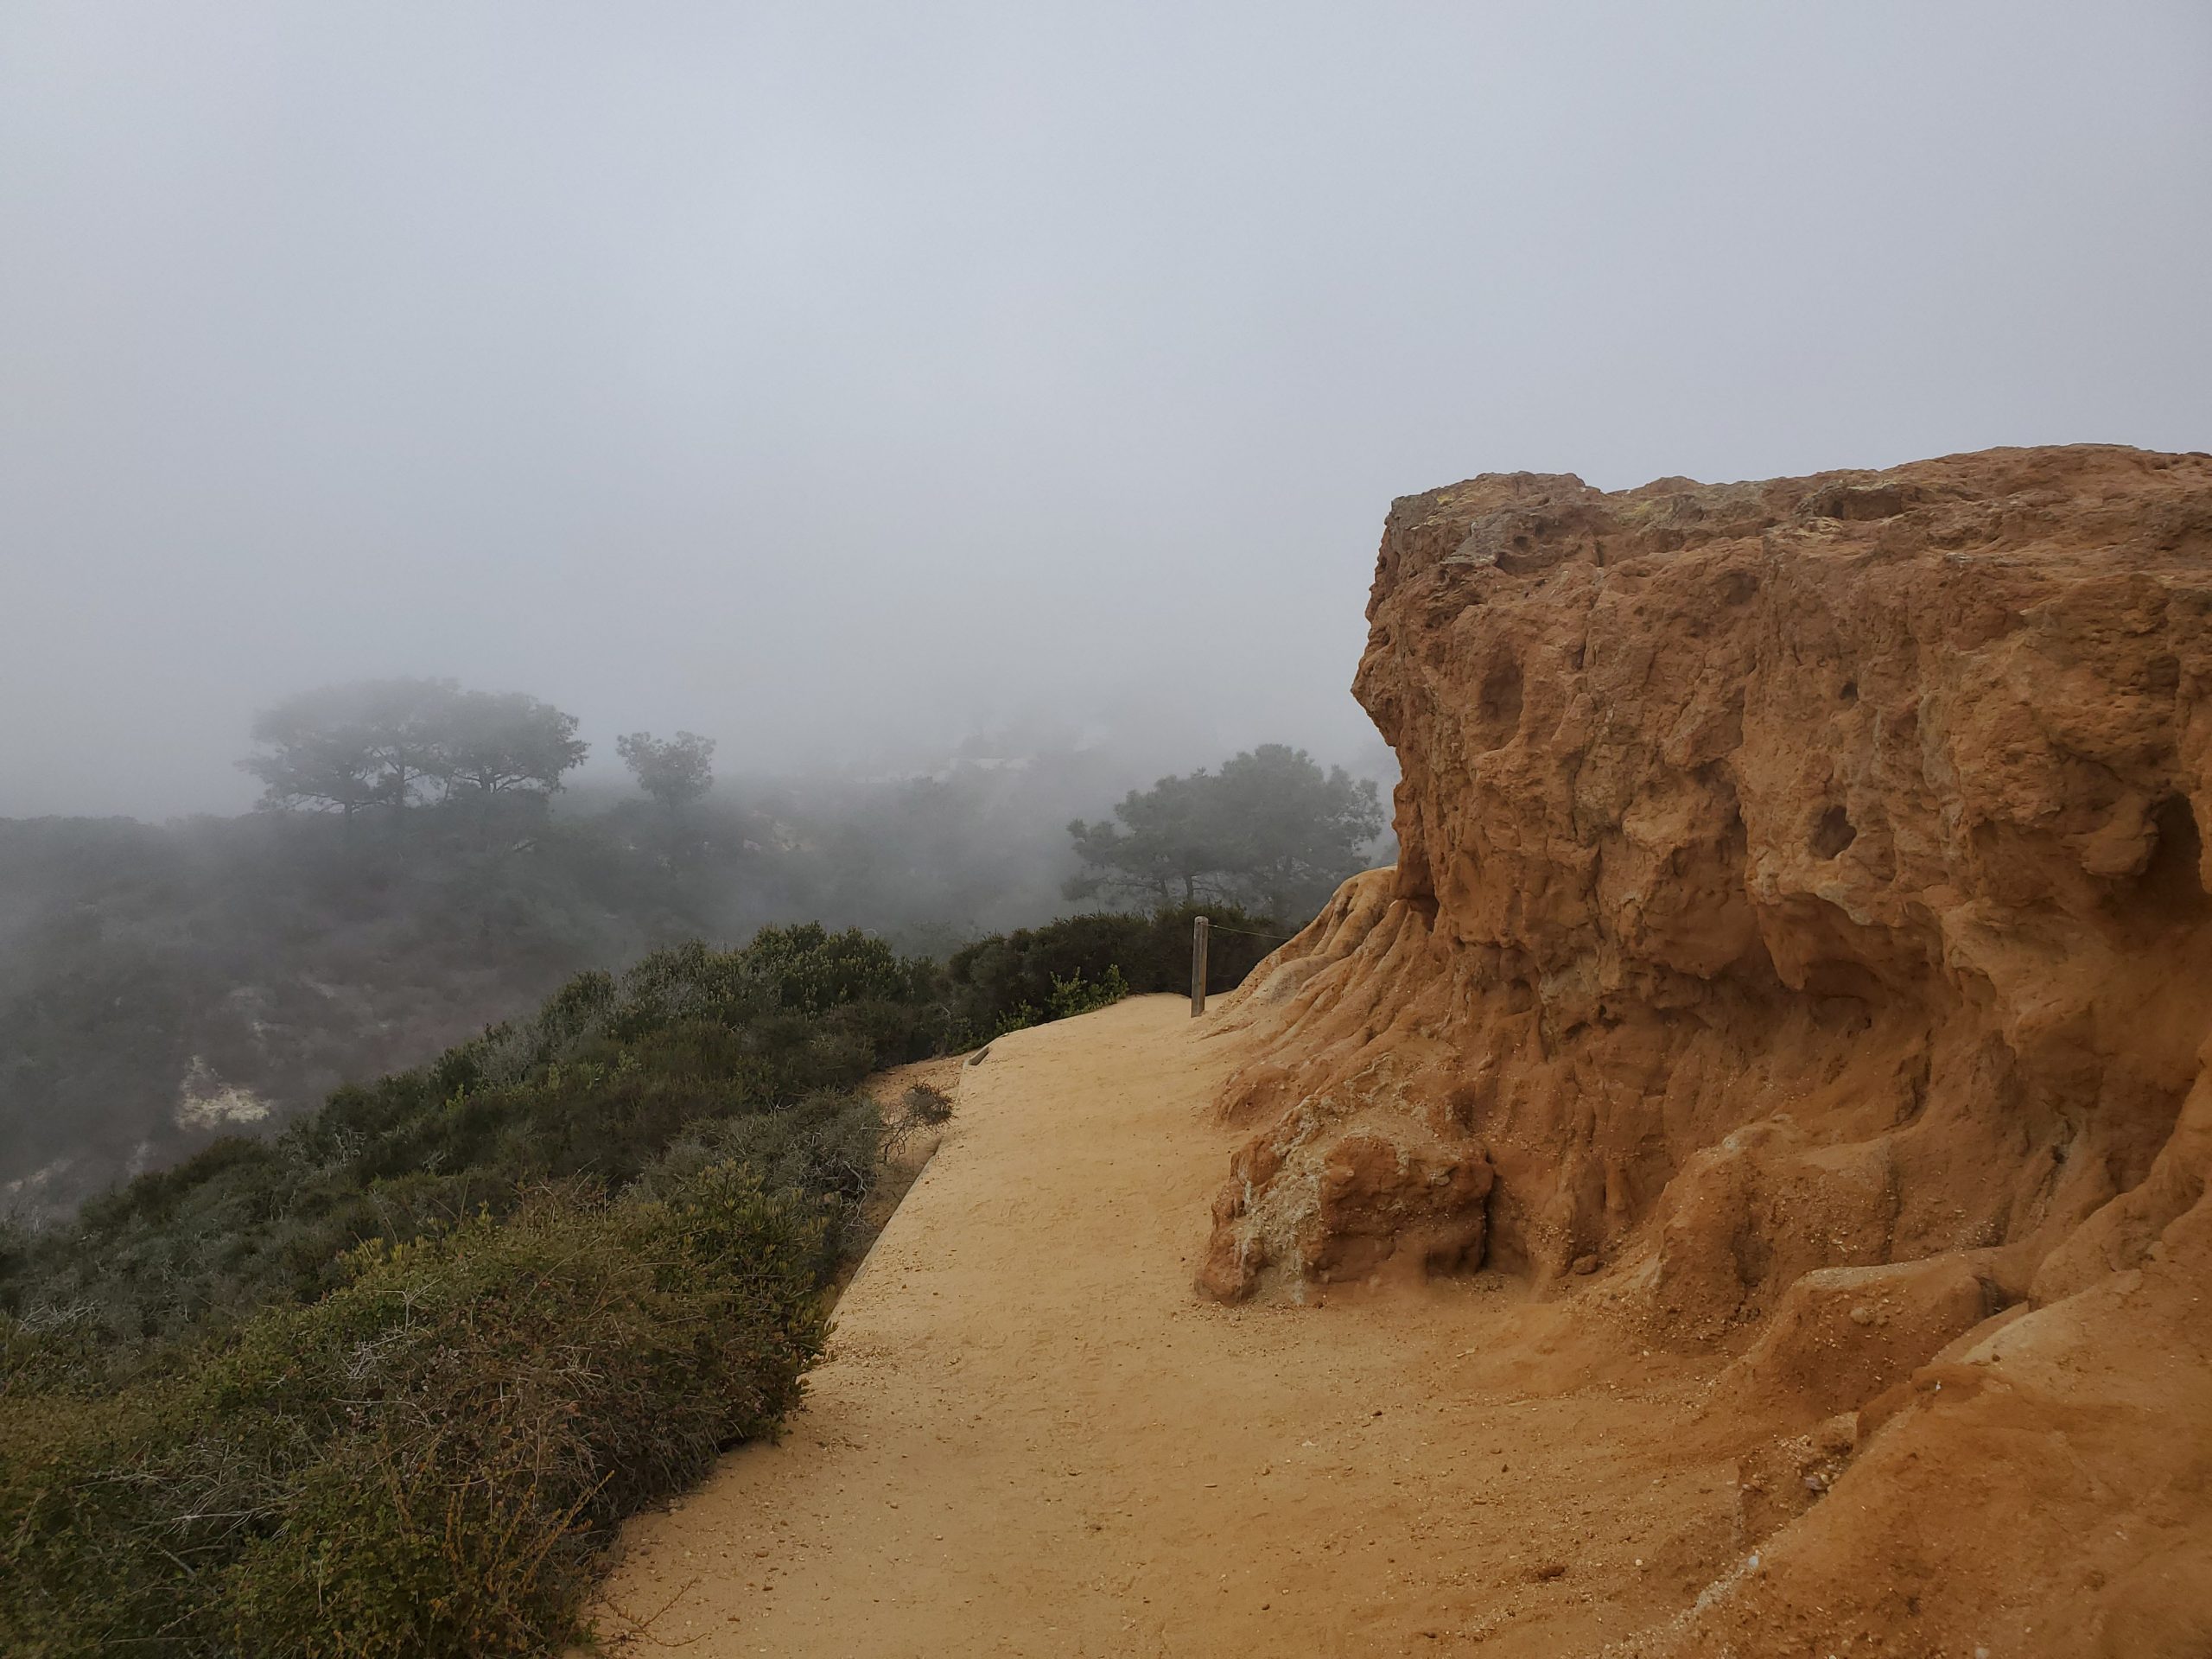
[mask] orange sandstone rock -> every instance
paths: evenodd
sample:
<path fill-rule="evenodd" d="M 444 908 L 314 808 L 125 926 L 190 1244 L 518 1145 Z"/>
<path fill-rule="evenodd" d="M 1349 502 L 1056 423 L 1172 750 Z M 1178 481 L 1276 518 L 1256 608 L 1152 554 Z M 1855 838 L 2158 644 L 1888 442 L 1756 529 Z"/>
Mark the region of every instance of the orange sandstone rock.
<path fill-rule="evenodd" d="M 1672 480 L 1611 495 L 1564 476 L 1488 476 L 1395 504 L 1383 537 L 1357 690 L 1400 757 L 1399 867 L 1355 880 L 1325 915 L 1258 971 L 1230 1014 L 1273 1039 L 1229 1087 L 1223 1110 L 1257 1130 L 1216 1230 L 1209 1285 L 1230 1295 L 1352 1266 L 1323 1236 L 1380 1236 L 1349 1195 L 1324 1212 L 1321 1176 L 1341 1139 L 1382 1139 L 1433 1168 L 1457 1155 L 1492 1169 L 1488 1258 L 1548 1282 L 1584 1254 L 1642 1263 L 1685 1337 L 1764 1313 L 1802 1273 L 1994 1249 L 1993 1280 L 2014 1299 L 2082 1222 L 2152 1178 L 2212 1035 L 2212 919 L 2201 825 L 2212 820 L 2212 459 L 2091 447 L 1971 454 L 1872 473 L 1707 487 Z M 2070 1284 L 2126 1262 L 2202 1188 L 2194 1152 L 2050 1270 Z M 1402 1181 L 1381 1202 L 1409 1229 L 1436 1222 Z"/>
<path fill-rule="evenodd" d="M 1219 1105 L 1253 1134 L 1218 1204 L 1201 1287 L 1229 1298 L 1383 1272 L 1496 1266 L 1628 1307 L 1657 1343 L 1750 1344 L 1717 1385 L 1715 1408 L 1764 1425 L 1746 1464 L 1746 1537 L 1772 1534 L 1680 1619 L 1621 1650 L 1682 1655 L 1824 1652 L 1859 1631 L 1917 1652 L 2112 1655 L 2212 1649 L 2212 458 L 2091 446 L 1964 454 L 1891 469 L 1707 487 L 1677 479 L 1609 494 L 1567 476 L 1487 476 L 1395 503 L 1384 531 L 1356 690 L 1400 758 L 1397 868 L 1366 874 L 1255 975 L 1220 1018 L 1262 1038 Z"/>

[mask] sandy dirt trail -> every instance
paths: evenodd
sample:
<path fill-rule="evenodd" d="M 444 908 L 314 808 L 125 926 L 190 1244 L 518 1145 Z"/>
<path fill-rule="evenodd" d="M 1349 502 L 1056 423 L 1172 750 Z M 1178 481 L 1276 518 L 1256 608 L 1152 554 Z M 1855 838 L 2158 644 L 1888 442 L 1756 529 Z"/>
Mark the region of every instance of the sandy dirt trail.
<path fill-rule="evenodd" d="M 1681 1432 L 1707 1369 L 1595 1341 L 1497 1275 L 1313 1306 L 1218 1307 L 1194 1297 L 1190 1279 L 1235 1132 L 1211 1121 L 1208 1104 L 1235 1052 L 1174 997 L 1148 997 L 1003 1039 L 962 1077 L 956 1121 L 842 1301 L 830 1353 L 783 1444 L 743 1448 L 678 1507 L 633 1522 L 606 1600 L 605 1631 L 645 1621 L 626 1651 L 676 1644 L 690 1656 L 1206 1655 L 1558 1654 L 1592 1650 L 1684 1606 L 1729 1559 L 1733 1472 Z"/>

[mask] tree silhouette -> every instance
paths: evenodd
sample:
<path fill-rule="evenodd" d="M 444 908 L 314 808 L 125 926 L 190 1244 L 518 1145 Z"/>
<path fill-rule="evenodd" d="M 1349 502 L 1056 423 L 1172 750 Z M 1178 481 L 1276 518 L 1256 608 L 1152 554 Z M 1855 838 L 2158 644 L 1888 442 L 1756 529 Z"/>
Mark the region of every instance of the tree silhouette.
<path fill-rule="evenodd" d="M 1076 852 L 1086 868 L 1063 888 L 1068 898 L 1158 905 L 1224 902 L 1263 912 L 1288 923 L 1301 923 L 1318 912 L 1340 882 L 1363 867 L 1363 855 L 1384 825 L 1376 784 L 1352 779 L 1339 766 L 1325 772 L 1303 750 L 1265 744 L 1230 759 L 1219 771 L 1161 779 L 1150 791 L 1131 791 L 1114 810 L 1113 819 L 1069 824 Z"/>
<path fill-rule="evenodd" d="M 673 739 L 663 741 L 642 731 L 617 738 L 617 751 L 646 793 L 673 813 L 706 793 L 713 780 L 711 760 L 715 744 L 714 740 L 681 730 Z"/>

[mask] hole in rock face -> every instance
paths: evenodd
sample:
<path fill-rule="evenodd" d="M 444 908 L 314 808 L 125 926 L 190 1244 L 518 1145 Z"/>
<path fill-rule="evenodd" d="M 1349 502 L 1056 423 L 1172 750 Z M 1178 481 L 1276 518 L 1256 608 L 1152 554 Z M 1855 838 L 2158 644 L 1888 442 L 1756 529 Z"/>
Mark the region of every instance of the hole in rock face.
<path fill-rule="evenodd" d="M 1858 834 L 1841 805 L 1833 805 L 1824 811 L 1808 837 L 1808 848 L 1817 857 L 1831 861 L 1850 846 Z"/>
<path fill-rule="evenodd" d="M 1493 664 L 1483 681 L 1478 708 L 1492 747 L 1501 747 L 1516 734 L 1522 705 L 1522 674 L 1517 660 L 1505 656 Z"/>
<path fill-rule="evenodd" d="M 1836 505 L 1835 516 L 1851 521 L 1871 521 L 1895 516 L 1904 511 L 1906 505 L 1903 492 L 1893 486 L 1875 486 L 1844 491 Z"/>
<path fill-rule="evenodd" d="M 1853 704 L 1859 700 L 1859 689 L 1855 680 L 1848 680 L 1840 689 L 1838 694 L 1839 700 L 1847 704 Z"/>
<path fill-rule="evenodd" d="M 1495 1090 L 1494 1082 L 1488 1088 L 1478 1083 L 1462 1080 L 1452 1084 L 1446 1096 L 1446 1109 L 1450 1124 L 1463 1132 L 1469 1132 L 1487 1116 Z"/>
<path fill-rule="evenodd" d="M 2156 836 L 2153 851 L 2137 884 L 2137 899 L 2149 911 L 2172 920 L 2196 920 L 2212 912 L 2212 896 L 2208 895 L 2202 875 L 2202 840 L 2190 803 L 2184 797 L 2171 796 L 2158 804 L 2150 817 Z"/>
<path fill-rule="evenodd" d="M 1904 512 L 1910 505 L 1905 489 L 1895 484 L 1853 484 L 1839 482 L 1813 492 L 1799 505 L 1800 516 L 1828 517 L 1849 521 L 1869 522 L 1892 517 Z"/>

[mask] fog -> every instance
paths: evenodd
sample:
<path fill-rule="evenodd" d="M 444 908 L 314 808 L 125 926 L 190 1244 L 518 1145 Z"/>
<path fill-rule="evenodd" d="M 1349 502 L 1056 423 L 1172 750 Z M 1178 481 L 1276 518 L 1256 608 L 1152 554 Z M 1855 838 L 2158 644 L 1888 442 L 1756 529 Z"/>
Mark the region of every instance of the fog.
<path fill-rule="evenodd" d="M 2201 4 L 1268 5 L 135 4 L 9 0 L 0 30 L 0 814 L 233 811 L 255 793 L 236 766 L 254 709 L 302 685 L 423 673 L 541 696 L 581 715 L 601 768 L 619 731 L 686 728 L 717 736 L 726 771 L 899 765 L 1016 723 L 1144 749 L 1166 770 L 1273 739 L 1357 762 L 1374 739 L 1349 693 L 1375 539 L 1389 498 L 1489 469 L 1572 470 L 1604 486 L 1881 464 L 1989 444 L 2095 440 L 2212 448 L 2212 13 Z"/>

